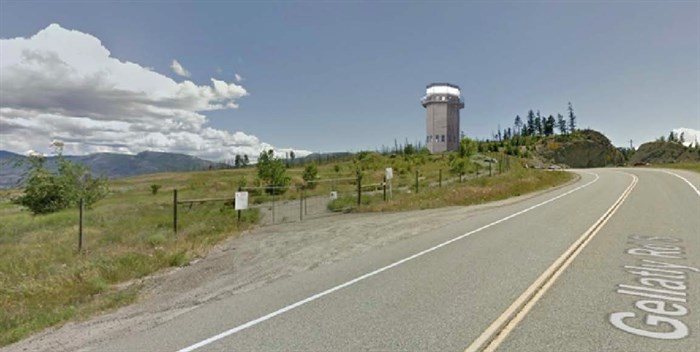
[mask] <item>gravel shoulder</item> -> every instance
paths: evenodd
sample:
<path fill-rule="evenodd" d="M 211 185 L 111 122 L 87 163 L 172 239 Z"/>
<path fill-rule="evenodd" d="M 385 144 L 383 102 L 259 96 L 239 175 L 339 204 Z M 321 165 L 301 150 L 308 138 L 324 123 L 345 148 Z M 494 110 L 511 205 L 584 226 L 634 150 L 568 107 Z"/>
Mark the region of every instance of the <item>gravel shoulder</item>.
<path fill-rule="evenodd" d="M 423 234 L 442 227 L 452 222 L 471 217 L 485 210 L 519 202 L 550 191 L 570 185 L 578 181 L 579 176 L 569 183 L 550 189 L 496 202 L 466 207 L 457 207 L 392 213 L 346 214 L 321 217 L 300 222 L 260 227 L 229 239 L 214 247 L 207 256 L 193 262 L 189 266 L 163 271 L 151 276 L 125 285 L 143 285 L 139 302 L 84 321 L 68 323 L 60 327 L 45 330 L 15 344 L 4 347 L 0 351 L 61 351 L 90 350 L 100 343 L 134 332 L 147 330 L 170 320 L 207 302 L 250 291 L 277 280 L 334 263 L 378 247 Z"/>

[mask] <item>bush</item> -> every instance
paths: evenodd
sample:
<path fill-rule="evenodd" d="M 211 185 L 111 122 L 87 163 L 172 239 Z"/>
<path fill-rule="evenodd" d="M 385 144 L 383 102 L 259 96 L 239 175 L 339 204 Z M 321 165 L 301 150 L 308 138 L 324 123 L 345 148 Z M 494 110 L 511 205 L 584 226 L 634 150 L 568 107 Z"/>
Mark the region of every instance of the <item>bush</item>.
<path fill-rule="evenodd" d="M 151 194 L 156 195 L 161 187 L 161 185 L 157 184 L 154 184 L 150 185 Z"/>
<path fill-rule="evenodd" d="M 259 180 L 265 183 L 267 187 L 266 190 L 268 194 L 281 194 L 285 192 L 286 188 L 289 184 L 291 179 L 286 172 L 286 168 L 282 160 L 275 158 L 272 150 L 267 151 L 263 151 L 260 156 L 256 165 L 257 169 L 257 176 Z"/>
<path fill-rule="evenodd" d="M 28 158 L 30 166 L 24 185 L 23 195 L 12 200 L 17 204 L 27 207 L 33 214 L 46 214 L 62 210 L 72 206 L 77 206 L 82 198 L 86 207 L 90 207 L 99 200 L 105 197 L 108 191 L 106 178 L 102 177 L 97 178 L 93 177 L 85 166 L 68 161 L 59 154 L 58 159 L 58 173 L 52 173 L 45 166 L 46 158 L 42 156 L 32 156 Z"/>
<path fill-rule="evenodd" d="M 315 163 L 312 162 L 306 166 L 303 172 L 302 178 L 306 183 L 307 187 L 312 189 L 315 188 L 316 184 L 316 180 L 318 176 L 318 169 Z"/>

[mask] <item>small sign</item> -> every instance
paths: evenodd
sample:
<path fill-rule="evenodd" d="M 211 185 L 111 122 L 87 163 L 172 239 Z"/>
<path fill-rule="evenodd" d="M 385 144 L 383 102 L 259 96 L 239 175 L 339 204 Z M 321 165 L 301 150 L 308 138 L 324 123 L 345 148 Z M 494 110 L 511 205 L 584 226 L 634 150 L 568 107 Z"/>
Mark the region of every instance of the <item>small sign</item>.
<path fill-rule="evenodd" d="M 235 210 L 244 210 L 248 208 L 248 192 L 236 192 L 235 195 Z"/>
<path fill-rule="evenodd" d="M 387 180 L 391 180 L 393 177 L 393 169 L 390 167 L 385 169 L 385 176 Z"/>
<path fill-rule="evenodd" d="M 337 199 L 338 198 L 337 191 L 331 191 L 330 194 L 330 199 L 333 200 Z"/>

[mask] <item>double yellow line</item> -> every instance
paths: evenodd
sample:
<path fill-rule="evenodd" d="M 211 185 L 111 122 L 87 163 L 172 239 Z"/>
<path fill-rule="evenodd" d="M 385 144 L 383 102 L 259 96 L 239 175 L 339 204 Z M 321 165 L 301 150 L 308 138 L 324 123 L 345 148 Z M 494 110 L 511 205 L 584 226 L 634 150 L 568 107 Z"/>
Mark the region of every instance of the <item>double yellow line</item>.
<path fill-rule="evenodd" d="M 495 350 L 515 327 L 519 323 L 570 264 L 614 214 L 630 194 L 638 182 L 637 176 L 627 173 L 632 178 L 632 182 L 610 208 L 586 231 L 550 266 L 475 340 L 471 345 L 466 348 L 465 352 L 487 352 Z"/>

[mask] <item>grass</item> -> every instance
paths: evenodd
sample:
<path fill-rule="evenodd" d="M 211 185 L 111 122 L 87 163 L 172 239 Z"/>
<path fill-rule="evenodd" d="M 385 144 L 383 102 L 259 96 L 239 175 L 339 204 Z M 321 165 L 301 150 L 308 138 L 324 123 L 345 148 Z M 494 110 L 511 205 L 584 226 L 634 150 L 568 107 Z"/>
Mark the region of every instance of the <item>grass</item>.
<path fill-rule="evenodd" d="M 700 173 L 700 162 L 682 162 L 684 163 L 679 163 L 663 164 L 653 165 L 653 167 L 658 168 L 663 168 L 682 169 L 696 172 Z"/>
<path fill-rule="evenodd" d="M 18 190 L 0 190 L 0 346 L 10 344 L 46 327 L 58 325 L 70 320 L 81 319 L 131 303 L 138 299 L 139 289 L 138 279 L 168 267 L 187 265 L 193 258 L 204 255 L 214 244 L 255 224 L 260 214 L 257 209 L 245 210 L 241 224 L 236 223 L 234 210 L 222 201 L 179 207 L 179 233 L 172 232 L 172 192 L 177 188 L 179 200 L 191 199 L 231 197 L 240 184 L 254 185 L 255 168 L 154 174 L 110 181 L 110 195 L 84 215 L 85 253 L 77 253 L 78 229 L 78 213 L 76 208 L 36 217 L 8 200 L 18 195 Z M 474 204 L 521 194 L 563 183 L 572 177 L 567 173 L 520 169 L 513 158 L 513 172 L 440 188 L 434 187 L 441 177 L 445 181 L 456 176 L 448 174 L 448 155 L 381 156 L 375 153 L 365 153 L 355 161 L 349 159 L 319 164 L 319 178 L 331 181 L 318 183 L 315 188 L 304 190 L 306 196 L 327 195 L 334 188 L 341 195 L 336 208 L 341 209 L 355 204 L 356 199 L 348 196 L 356 193 L 355 168 L 360 165 L 363 171 L 363 190 L 380 190 L 385 168 L 391 166 L 394 170 L 394 199 L 386 203 L 381 200 L 381 192 L 363 196 L 363 204 L 358 211 L 379 211 L 432 208 L 441 206 Z M 293 187 L 302 185 L 303 166 L 288 169 Z M 269 195 L 252 194 L 251 205 L 269 200 Z M 419 175 L 420 193 L 401 193 L 414 187 L 417 170 Z M 296 191 L 290 191 L 278 198 L 291 200 L 300 194 Z M 483 163 L 484 156 L 476 156 L 474 160 Z M 159 185 L 155 195 L 152 185 Z M 482 166 L 482 174 L 489 170 Z"/>
<path fill-rule="evenodd" d="M 491 177 L 484 176 L 461 183 L 452 184 L 448 187 L 439 187 L 423 188 L 417 193 L 396 192 L 391 200 L 385 202 L 381 194 L 363 197 L 361 206 L 352 211 L 369 212 L 396 211 L 439 208 L 449 206 L 463 206 L 500 200 L 549 188 L 565 183 L 573 179 L 574 175 L 568 172 L 540 170 L 517 168 L 516 170 Z M 356 204 L 356 198 L 352 199 Z"/>

